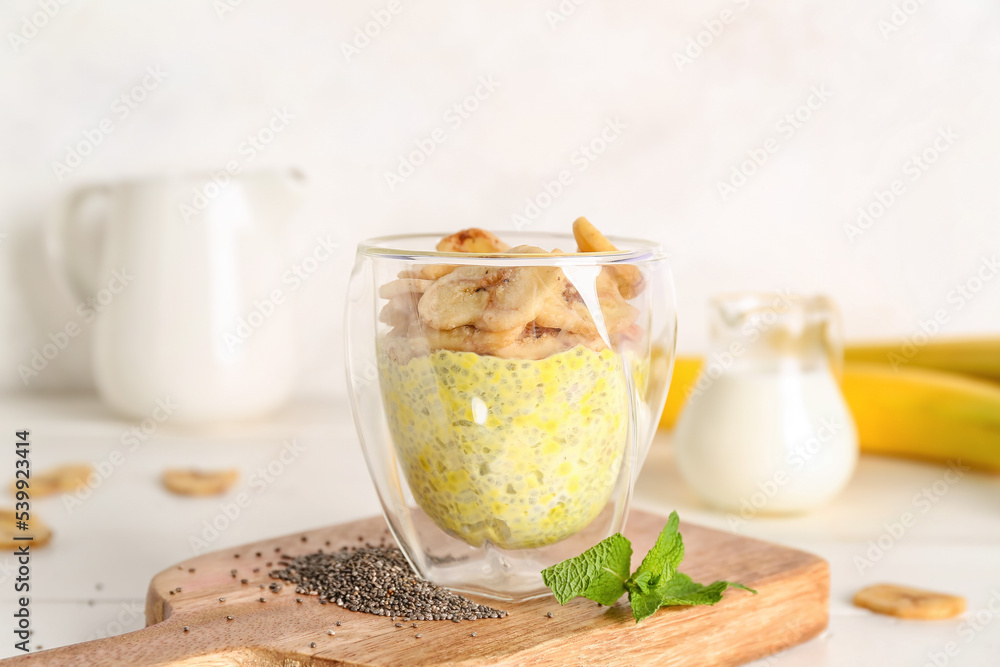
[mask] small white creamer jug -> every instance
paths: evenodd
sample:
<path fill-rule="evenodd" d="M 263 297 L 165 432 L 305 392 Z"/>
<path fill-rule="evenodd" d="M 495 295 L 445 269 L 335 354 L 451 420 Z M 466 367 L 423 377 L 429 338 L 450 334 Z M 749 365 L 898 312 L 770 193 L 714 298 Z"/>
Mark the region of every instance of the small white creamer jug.
<path fill-rule="evenodd" d="M 855 425 L 836 381 L 842 354 L 838 317 L 832 303 L 824 297 L 805 297 L 776 293 L 722 295 L 711 302 L 712 345 L 699 378 L 691 391 L 675 432 L 676 457 L 683 477 L 710 505 L 733 513 L 744 521 L 758 515 L 800 513 L 825 504 L 843 489 L 853 473 L 859 453 Z"/>
<path fill-rule="evenodd" d="M 280 405 L 290 394 L 295 366 L 291 299 L 274 298 L 282 289 L 281 277 L 290 264 L 284 250 L 285 225 L 301 199 L 303 177 L 291 170 L 239 174 L 170 176 L 87 187 L 71 192 L 55 210 L 46 236 L 50 258 L 77 300 L 92 302 L 101 294 L 100 312 L 93 324 L 93 375 L 101 398 L 116 411 L 138 418 L 149 417 L 156 406 L 169 406 L 169 419 L 181 422 L 205 422 L 250 417 Z M 255 305 L 266 301 L 269 307 L 262 310 Z"/>

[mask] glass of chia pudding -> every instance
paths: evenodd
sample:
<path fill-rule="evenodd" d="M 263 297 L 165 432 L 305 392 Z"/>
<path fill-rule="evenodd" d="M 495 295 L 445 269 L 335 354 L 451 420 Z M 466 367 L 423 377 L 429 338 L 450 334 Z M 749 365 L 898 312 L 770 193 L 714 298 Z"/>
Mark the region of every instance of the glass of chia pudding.
<path fill-rule="evenodd" d="M 622 529 L 635 479 L 658 423 L 672 368 L 676 327 L 673 286 L 663 249 L 651 242 L 606 237 L 582 217 L 574 225 L 574 234 L 505 231 L 500 237 L 477 227 L 452 234 L 423 234 L 372 239 L 359 246 L 346 309 L 346 360 L 354 414 L 366 460 L 391 530 L 417 574 L 453 589 L 512 601 L 546 594 L 540 571 Z"/>

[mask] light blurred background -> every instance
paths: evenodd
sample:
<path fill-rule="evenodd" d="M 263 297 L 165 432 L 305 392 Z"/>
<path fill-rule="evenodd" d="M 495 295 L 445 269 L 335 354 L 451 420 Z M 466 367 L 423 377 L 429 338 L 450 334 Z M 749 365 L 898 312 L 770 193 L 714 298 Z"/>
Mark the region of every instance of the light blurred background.
<path fill-rule="evenodd" d="M 77 303 L 60 290 L 44 257 L 43 221 L 56 200 L 75 186 L 169 173 L 214 170 L 237 158 L 250 168 L 297 167 L 311 182 L 303 208 L 288 227 L 289 266 L 310 252 L 319 236 L 334 238 L 340 250 L 291 296 L 300 356 L 294 391 L 300 396 L 343 394 L 342 305 L 356 243 L 364 237 L 417 230 L 450 231 L 473 225 L 503 231 L 561 170 L 570 170 L 573 183 L 530 223 L 533 228 L 568 231 L 572 219 L 584 214 L 607 232 L 662 240 L 672 256 L 680 313 L 680 351 L 701 353 L 707 344 L 706 298 L 722 290 L 771 289 L 828 293 L 841 304 L 848 339 L 903 339 L 941 308 L 949 310 L 948 336 L 996 331 L 999 276 L 960 307 L 953 293 L 1000 250 L 1000 125 L 1000 6 L 987 0 L 796 2 L 510 2 L 499 4 L 394 1 L 390 22 L 354 53 L 347 47 L 391 3 L 240 0 L 176 0 L 163 4 L 117 0 L 9 0 L 3 11 L 0 183 L 0 390 L 90 390 L 90 327 L 26 386 L 16 368 L 77 314 Z M 405 181 L 390 188 L 385 175 L 438 127 L 447 138 Z M 114 128 L 76 169 L 58 176 L 54 164 L 106 117 Z M 885 213 L 858 236 L 845 228 L 897 178 L 906 186 Z M 724 198 L 718 186 L 769 138 L 777 148 L 746 182 Z M 240 144 L 266 126 L 276 109 L 292 118 L 250 162 Z M 497 84 L 457 126 L 448 110 L 474 92 L 483 77 Z M 580 148 L 598 137 L 610 120 L 620 133 L 594 161 L 580 161 Z M 125 116 L 116 100 L 141 83 L 151 67 L 161 78 Z M 914 180 L 912 157 L 932 148 L 940 132 L 952 134 L 945 151 Z M 784 116 L 809 116 L 792 127 Z"/>

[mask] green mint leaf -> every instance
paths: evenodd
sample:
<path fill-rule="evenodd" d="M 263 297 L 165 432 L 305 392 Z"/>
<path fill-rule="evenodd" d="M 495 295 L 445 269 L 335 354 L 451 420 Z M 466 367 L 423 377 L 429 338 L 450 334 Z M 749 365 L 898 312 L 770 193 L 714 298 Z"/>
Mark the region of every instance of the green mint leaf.
<path fill-rule="evenodd" d="M 560 604 L 564 604 L 575 597 L 581 596 L 610 607 L 626 592 L 625 583 L 629 578 L 632 550 L 630 541 L 620 534 L 615 534 L 579 555 L 557 564 L 542 571 L 543 581 L 552 591 Z"/>
<path fill-rule="evenodd" d="M 738 583 L 719 580 L 706 586 L 692 581 L 690 577 L 679 572 L 678 568 L 684 556 L 684 545 L 679 529 L 679 518 L 676 512 L 672 512 L 664 528 L 636 571 L 629 577 L 629 570 L 632 551 L 630 542 L 620 534 L 616 534 L 578 556 L 542 571 L 543 579 L 561 605 L 578 596 L 585 597 L 606 606 L 612 606 L 626 591 L 635 621 L 642 621 L 663 606 L 691 605 L 713 605 L 721 600 L 725 591 L 732 586 L 756 594 L 754 590 Z"/>
<path fill-rule="evenodd" d="M 644 572 L 626 582 L 625 587 L 630 593 L 635 590 L 636 590 L 642 594 L 648 594 L 650 591 L 650 581 L 653 576 L 651 572 Z"/>
<path fill-rule="evenodd" d="M 674 577 L 657 591 L 661 596 L 661 606 L 690 605 L 714 605 L 722 599 L 724 591 L 730 587 L 738 588 L 756 594 L 756 591 L 738 583 L 725 581 L 717 581 L 706 586 L 692 581 L 688 575 L 677 573 Z"/>
<path fill-rule="evenodd" d="M 670 514 L 668 521 L 651 550 L 647 554 L 633 576 L 633 580 L 648 573 L 651 578 L 651 587 L 656 588 L 663 582 L 669 581 L 677 571 L 678 567 L 684 556 L 684 547 L 682 538 L 679 532 L 679 518 L 676 511 Z"/>
<path fill-rule="evenodd" d="M 661 597 L 655 591 L 651 590 L 644 592 L 636 590 L 629 590 L 629 601 L 633 615 L 636 622 L 640 621 L 656 612 L 661 607 Z"/>

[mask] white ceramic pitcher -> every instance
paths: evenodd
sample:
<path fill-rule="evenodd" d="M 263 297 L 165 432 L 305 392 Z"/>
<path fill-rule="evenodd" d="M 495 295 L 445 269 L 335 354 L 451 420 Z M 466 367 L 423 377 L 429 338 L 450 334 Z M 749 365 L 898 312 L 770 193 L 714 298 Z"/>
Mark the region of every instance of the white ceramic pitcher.
<path fill-rule="evenodd" d="M 141 418 L 167 411 L 171 421 L 199 422 L 249 417 L 279 405 L 289 396 L 295 367 L 292 310 L 282 277 L 290 265 L 284 249 L 284 226 L 300 200 L 303 178 L 296 170 L 233 175 L 227 173 L 175 176 L 88 187 L 71 192 L 54 212 L 47 239 L 51 259 L 80 305 L 78 312 L 99 313 L 93 319 L 93 373 L 102 400 L 118 412 Z"/>

